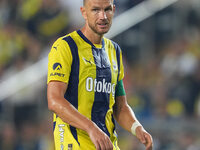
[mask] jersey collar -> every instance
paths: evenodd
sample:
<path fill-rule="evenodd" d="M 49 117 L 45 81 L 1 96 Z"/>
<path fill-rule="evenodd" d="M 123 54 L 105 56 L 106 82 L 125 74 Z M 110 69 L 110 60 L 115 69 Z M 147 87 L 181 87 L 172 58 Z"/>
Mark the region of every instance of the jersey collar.
<path fill-rule="evenodd" d="M 81 30 L 77 30 L 77 32 L 82 39 L 89 44 L 94 48 L 96 48 L 92 42 L 83 34 Z M 105 42 L 104 43 L 104 38 L 102 38 L 102 48 L 104 48 Z"/>

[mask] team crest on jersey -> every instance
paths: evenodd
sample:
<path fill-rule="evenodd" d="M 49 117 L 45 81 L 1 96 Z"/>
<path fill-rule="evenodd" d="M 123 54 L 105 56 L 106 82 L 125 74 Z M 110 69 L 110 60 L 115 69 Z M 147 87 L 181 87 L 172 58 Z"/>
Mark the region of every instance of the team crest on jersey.
<path fill-rule="evenodd" d="M 117 71 L 117 64 L 114 60 L 112 61 L 113 65 L 113 70 L 116 71 Z"/>
<path fill-rule="evenodd" d="M 61 70 L 62 69 L 62 65 L 59 63 L 55 63 L 53 66 L 53 70 Z"/>

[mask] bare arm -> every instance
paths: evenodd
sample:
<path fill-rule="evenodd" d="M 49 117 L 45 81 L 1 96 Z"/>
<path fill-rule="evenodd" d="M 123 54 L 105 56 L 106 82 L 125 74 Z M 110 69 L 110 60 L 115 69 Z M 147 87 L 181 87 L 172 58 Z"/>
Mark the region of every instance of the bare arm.
<path fill-rule="evenodd" d="M 131 132 L 131 128 L 133 124 L 137 119 L 134 114 L 134 113 L 128 104 L 126 98 L 126 96 L 118 96 L 117 98 L 116 96 L 116 101 L 114 107 L 114 116 L 116 120 L 119 124 L 122 127 L 128 131 Z M 136 129 L 136 136 L 140 141 L 142 143 L 146 146 L 146 150 L 152 150 L 153 144 L 152 138 L 150 134 L 144 130 L 145 129 L 141 126 L 138 126 Z"/>
<path fill-rule="evenodd" d="M 116 102 L 114 106 L 114 116 L 116 120 L 120 125 L 121 126 L 128 131 L 131 132 L 131 127 L 132 125 L 135 120 L 135 118 L 133 112 L 128 104 L 126 100 L 126 97 L 124 96 L 119 96 L 117 97 L 116 98 Z"/>
<path fill-rule="evenodd" d="M 67 88 L 67 84 L 66 84 L 62 82 L 58 82 L 54 81 L 56 82 L 50 82 L 48 85 L 47 93 L 48 101 L 48 108 L 52 111 L 56 113 L 63 121 L 77 128 L 87 131 L 88 128 L 94 124 L 88 119 L 84 116 L 79 113 L 74 106 L 69 103 L 64 97 L 65 92 Z"/>
<path fill-rule="evenodd" d="M 100 149 L 104 150 L 108 150 L 112 149 L 112 144 L 108 136 L 96 126 L 97 125 L 86 117 L 79 113 L 76 108 L 67 101 L 64 97 L 64 95 L 67 89 L 67 84 L 62 82 L 55 81 L 51 81 L 48 85 L 47 92 L 48 104 L 48 108 L 55 113 L 65 122 L 75 127 L 83 130 L 87 132 L 95 146 L 97 150 L 101 150 Z"/>

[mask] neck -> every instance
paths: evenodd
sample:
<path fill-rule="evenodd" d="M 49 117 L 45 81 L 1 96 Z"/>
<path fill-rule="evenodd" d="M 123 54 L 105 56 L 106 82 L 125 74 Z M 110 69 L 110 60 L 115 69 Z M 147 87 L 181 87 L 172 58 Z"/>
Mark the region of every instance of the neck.
<path fill-rule="evenodd" d="M 101 44 L 101 43 L 103 36 L 104 35 L 100 35 L 96 33 L 88 27 L 86 25 L 81 29 L 82 33 L 86 36 L 85 37 L 89 38 L 87 39 L 89 40 L 94 44 Z"/>

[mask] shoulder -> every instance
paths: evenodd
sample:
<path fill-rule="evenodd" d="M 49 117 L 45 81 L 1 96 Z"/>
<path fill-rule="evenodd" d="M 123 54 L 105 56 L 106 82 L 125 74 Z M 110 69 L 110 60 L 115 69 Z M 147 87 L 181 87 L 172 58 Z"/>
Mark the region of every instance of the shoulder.
<path fill-rule="evenodd" d="M 114 46 L 115 50 L 117 51 L 121 51 L 121 49 L 119 45 L 115 42 L 109 39 L 104 37 L 104 40 L 105 44 L 111 45 Z"/>
<path fill-rule="evenodd" d="M 70 38 L 71 38 L 71 34 L 74 32 L 70 33 L 64 36 L 57 38 L 55 42 L 53 44 L 51 48 L 51 51 L 49 51 L 53 54 L 51 55 L 58 55 L 62 54 L 71 53 L 71 52 L 70 48 L 71 49 L 69 40 L 66 40 Z"/>
<path fill-rule="evenodd" d="M 68 45 L 68 39 L 72 38 L 73 40 L 75 37 L 75 32 L 77 31 L 74 31 L 64 36 L 58 38 L 54 43 L 55 46 L 55 44 L 64 45 Z"/>

